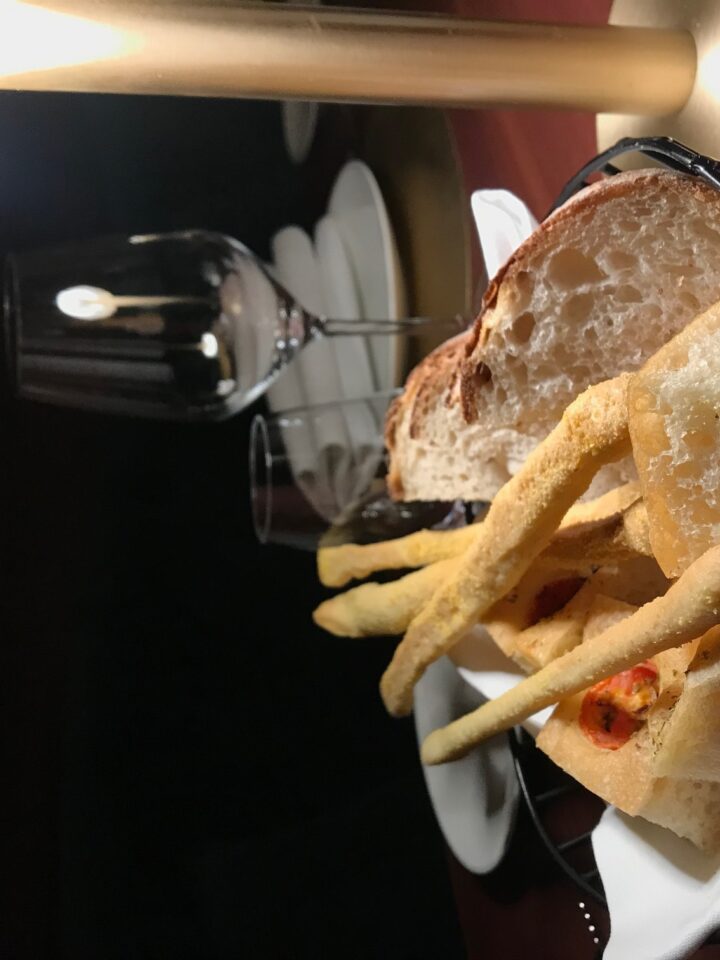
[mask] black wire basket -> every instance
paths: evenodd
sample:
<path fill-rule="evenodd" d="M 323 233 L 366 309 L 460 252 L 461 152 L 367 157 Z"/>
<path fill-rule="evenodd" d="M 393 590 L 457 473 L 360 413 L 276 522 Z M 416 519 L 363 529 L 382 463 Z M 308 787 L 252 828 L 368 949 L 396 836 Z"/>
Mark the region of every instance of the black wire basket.
<path fill-rule="evenodd" d="M 634 138 L 628 137 L 620 140 L 584 165 L 566 184 L 557 198 L 550 212 L 555 210 L 581 189 L 589 185 L 589 178 L 598 173 L 611 176 L 621 172 L 611 161 L 624 154 L 639 153 L 671 170 L 698 177 L 714 187 L 720 190 L 720 161 L 700 154 L 683 144 L 669 137 L 648 137 Z"/>
<path fill-rule="evenodd" d="M 591 898 L 599 905 L 606 906 L 606 899 L 592 849 L 591 835 L 605 808 L 606 804 L 559 768 L 535 747 L 534 740 L 519 726 L 509 734 L 509 739 L 521 791 L 536 829 L 553 859 L 583 894 Z M 624 154 L 638 152 L 667 168 L 700 178 L 720 190 L 720 162 L 700 154 L 669 137 L 623 138 L 598 155 L 579 170 L 562 190 L 550 212 L 554 211 L 582 188 L 588 186 L 593 175 L 612 176 L 621 171 L 611 161 Z M 708 942 L 720 942 L 717 932 Z"/>
<path fill-rule="evenodd" d="M 536 747 L 534 739 L 519 726 L 511 732 L 509 739 L 515 768 L 522 794 L 534 825 L 544 844 L 555 861 L 583 893 L 601 905 L 606 906 L 604 891 L 592 849 L 591 834 L 606 807 L 605 802 L 585 788 L 555 764 Z"/>

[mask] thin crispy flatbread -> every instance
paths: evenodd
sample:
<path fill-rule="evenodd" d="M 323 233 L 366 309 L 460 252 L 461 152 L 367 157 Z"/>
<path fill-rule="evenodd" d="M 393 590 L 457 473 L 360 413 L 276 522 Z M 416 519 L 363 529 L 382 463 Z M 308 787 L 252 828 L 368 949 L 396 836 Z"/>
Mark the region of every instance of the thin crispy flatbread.
<path fill-rule="evenodd" d="M 517 636 L 513 658 L 527 673 L 532 673 L 582 642 L 584 628 L 588 612 L 596 594 L 592 582 L 588 580 L 573 597 L 554 615 L 542 620 L 520 632 Z"/>
<path fill-rule="evenodd" d="M 717 404 L 720 391 L 720 304 L 715 304 L 697 318 L 658 351 L 634 377 L 628 393 L 629 426 L 634 456 L 651 523 L 650 536 L 657 561 L 668 577 L 676 577 L 707 549 L 717 543 L 720 526 L 720 466 L 717 459 L 720 446 L 720 411 Z"/>
<path fill-rule="evenodd" d="M 652 553 L 649 536 L 647 514 L 644 503 L 638 499 L 621 512 L 595 521 L 580 522 L 570 525 L 563 524 L 538 558 L 539 563 L 574 570 L 581 570 L 589 566 L 595 567 L 626 562 L 640 556 L 651 557 Z"/>

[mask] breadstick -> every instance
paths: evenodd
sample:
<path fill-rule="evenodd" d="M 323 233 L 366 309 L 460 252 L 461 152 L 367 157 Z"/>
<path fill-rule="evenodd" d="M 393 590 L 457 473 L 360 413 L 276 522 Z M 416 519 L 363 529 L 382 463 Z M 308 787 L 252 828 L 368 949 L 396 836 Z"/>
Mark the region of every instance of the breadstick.
<path fill-rule="evenodd" d="M 568 406 L 559 424 L 528 458 L 518 473 L 501 489 L 463 557 L 459 575 L 448 578 L 436 591 L 427 605 L 412 622 L 381 681 L 381 691 L 387 710 L 400 717 L 412 711 L 413 688 L 429 664 L 447 652 L 459 638 L 513 587 L 550 540 L 566 512 L 587 487 L 600 466 L 619 459 L 629 451 L 626 394 L 630 374 L 622 375 L 589 388 Z"/>
<path fill-rule="evenodd" d="M 319 606 L 313 615 L 316 623 L 334 635 L 352 637 L 398 634 L 404 632 L 432 594 L 450 574 L 460 568 L 449 566 L 447 559 L 428 565 L 423 569 L 386 584 L 365 584 L 329 599 Z M 623 514 L 614 514 L 599 520 L 574 523 L 569 526 L 564 522 L 536 561 L 542 568 L 584 573 L 598 566 L 620 564 L 637 557 L 650 555 L 646 515 L 642 502 L 633 503 Z"/>
<path fill-rule="evenodd" d="M 437 764 L 462 757 L 479 742 L 520 722 L 539 710 L 660 653 L 701 636 L 720 621 L 720 546 L 715 546 L 692 564 L 664 595 L 639 608 L 635 613 L 557 659 L 501 696 L 451 724 L 430 734 L 422 746 L 422 759 L 425 764 Z"/>
<path fill-rule="evenodd" d="M 355 579 L 362 579 L 378 571 L 425 566 L 461 554 L 471 543 L 476 533 L 474 525 L 452 530 L 422 530 L 404 537 L 365 545 L 349 544 L 333 547 L 319 548 L 317 556 L 318 575 L 322 584 L 329 587 L 340 587 Z M 558 534 L 566 530 L 568 538 L 573 538 L 571 543 L 559 545 L 575 551 L 575 556 L 579 556 L 600 541 L 594 538 L 586 547 L 582 540 L 574 541 L 581 532 L 578 528 L 586 524 L 615 519 L 641 497 L 637 483 L 628 483 L 586 503 L 574 504 L 563 518 Z M 589 562 L 616 562 L 614 553 L 611 561 L 598 560 L 592 555 Z M 565 556 L 562 548 L 559 552 L 560 560 Z"/>
<path fill-rule="evenodd" d="M 318 577 L 323 585 L 331 587 L 343 586 L 353 579 L 362 579 L 377 571 L 425 566 L 461 554 L 472 541 L 477 529 L 472 525 L 453 530 L 434 531 L 422 530 L 404 537 L 367 545 L 348 544 L 335 547 L 319 548 L 317 556 Z"/>
<path fill-rule="evenodd" d="M 616 564 L 642 556 L 651 557 L 652 553 L 649 538 L 647 513 L 644 503 L 639 500 L 630 506 L 621 514 L 591 523 L 573 525 L 559 529 L 546 548 L 538 557 L 538 563 L 575 570 L 590 566 Z"/>
<path fill-rule="evenodd" d="M 423 568 L 395 581 L 384 584 L 367 583 L 330 599 L 321 604 L 313 613 L 315 623 L 336 636 L 354 637 L 396 635 L 402 634 L 437 586 L 448 576 L 454 576 L 459 567 L 461 557 L 453 557 Z"/>
<path fill-rule="evenodd" d="M 565 528 L 609 519 L 622 513 L 634 503 L 641 498 L 641 491 L 638 482 L 632 481 L 615 488 L 602 495 L 589 501 L 579 501 L 570 507 L 558 528 L 558 532 L 562 532 Z"/>

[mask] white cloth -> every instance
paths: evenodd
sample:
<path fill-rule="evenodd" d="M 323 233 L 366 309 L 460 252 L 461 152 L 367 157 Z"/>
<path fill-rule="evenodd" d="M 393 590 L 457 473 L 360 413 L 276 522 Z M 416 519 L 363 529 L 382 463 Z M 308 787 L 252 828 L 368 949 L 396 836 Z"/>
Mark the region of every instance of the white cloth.
<path fill-rule="evenodd" d="M 638 818 L 631 818 L 610 807 L 605 811 L 592 839 L 597 864 L 604 884 L 611 920 L 611 936 L 604 953 L 604 960 L 679 960 L 693 953 L 720 924 L 720 855 L 708 856 L 670 831 Z"/>
<path fill-rule="evenodd" d="M 508 190 L 500 189 L 475 191 L 471 197 L 471 206 L 480 242 L 487 275 L 491 279 L 512 254 L 538 226 L 538 222 L 524 203 Z"/>
<path fill-rule="evenodd" d="M 503 654 L 483 627 L 478 625 L 452 650 L 452 657 L 463 679 L 486 699 L 494 699 L 518 683 L 525 675 L 516 664 Z M 535 737 L 550 715 L 553 709 L 549 708 L 537 713 L 528 719 L 523 726 Z"/>

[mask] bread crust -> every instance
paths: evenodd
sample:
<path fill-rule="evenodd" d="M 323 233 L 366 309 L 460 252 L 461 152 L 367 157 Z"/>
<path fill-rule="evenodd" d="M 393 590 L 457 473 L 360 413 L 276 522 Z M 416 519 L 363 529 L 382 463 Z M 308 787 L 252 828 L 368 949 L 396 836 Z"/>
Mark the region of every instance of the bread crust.
<path fill-rule="evenodd" d="M 457 411 L 459 428 L 477 423 L 482 397 L 488 392 L 491 373 L 486 361 L 489 348 L 499 344 L 495 339 L 499 302 L 504 298 L 518 296 L 523 274 L 529 272 L 531 261 L 560 247 L 569 223 L 594 211 L 605 203 L 633 194 L 647 187 L 671 191 L 709 203 L 720 204 L 720 193 L 696 178 L 662 170 L 639 170 L 620 174 L 591 185 L 573 197 L 547 218 L 515 252 L 493 278 L 484 297 L 481 311 L 470 330 L 441 345 L 410 373 L 404 393 L 394 401 L 387 418 L 386 443 L 390 455 L 388 485 L 394 499 L 404 499 L 406 492 L 404 478 L 412 467 L 407 463 L 408 447 L 422 435 L 429 411 L 441 404 Z M 526 421 L 532 427 L 532 398 L 528 396 Z M 488 463 L 472 464 L 479 476 L 489 469 Z M 458 496 L 453 490 L 448 490 L 448 500 Z M 478 484 L 482 488 L 492 486 L 492 482 Z"/>
<path fill-rule="evenodd" d="M 698 179 L 676 173 L 643 169 L 618 174 L 603 181 L 596 182 L 569 199 L 566 203 L 551 214 L 511 256 L 492 280 L 484 296 L 480 314 L 476 320 L 459 373 L 459 390 L 464 420 L 470 424 L 476 416 L 478 399 L 482 384 L 477 375 L 478 367 L 484 363 L 483 358 L 494 328 L 493 314 L 502 290 L 517 287 L 520 274 L 528 269 L 528 262 L 535 256 L 556 244 L 558 235 L 568 221 L 604 203 L 633 193 L 641 186 L 662 184 L 665 189 L 678 191 L 681 182 L 683 192 L 688 191 L 700 198 L 720 202 L 718 191 Z"/>
<path fill-rule="evenodd" d="M 393 454 L 397 448 L 398 431 L 403 428 L 408 430 L 410 437 L 414 437 L 421 427 L 424 413 L 430 404 L 443 402 L 449 406 L 458 401 L 453 395 L 453 388 L 459 376 L 462 362 L 465 356 L 472 331 L 459 334 L 443 343 L 432 352 L 410 373 L 402 393 L 392 401 L 387 411 L 385 423 L 385 444 L 390 454 L 390 461 L 387 482 L 389 493 L 393 499 L 402 500 L 405 494 L 400 459 Z"/>

